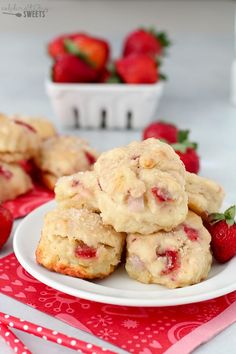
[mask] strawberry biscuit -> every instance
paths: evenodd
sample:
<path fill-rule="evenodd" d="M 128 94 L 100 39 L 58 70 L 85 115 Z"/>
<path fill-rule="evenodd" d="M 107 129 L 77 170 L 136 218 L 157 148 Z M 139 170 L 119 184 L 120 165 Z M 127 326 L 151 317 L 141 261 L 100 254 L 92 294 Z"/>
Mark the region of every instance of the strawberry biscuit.
<path fill-rule="evenodd" d="M 168 232 L 158 232 L 150 235 L 130 234 L 127 237 L 127 250 L 126 269 L 130 277 L 144 283 L 153 283 L 163 285 L 169 288 L 173 288 L 182 287 L 198 283 L 207 277 L 211 266 L 212 258 L 210 250 L 210 235 L 203 225 L 200 217 L 189 210 L 187 218 L 183 223 L 172 230 Z"/>
<path fill-rule="evenodd" d="M 79 172 L 73 175 L 69 176 L 61 177 L 57 182 L 55 188 L 55 196 L 57 203 L 65 208 L 75 208 L 79 209 L 84 207 L 92 211 L 99 211 L 97 203 L 96 194 L 99 189 L 96 177 L 94 171 L 88 171 L 84 172 Z"/>
<path fill-rule="evenodd" d="M 9 162 L 17 162 L 21 160 L 26 160 L 36 155 L 39 148 L 40 139 L 36 132 L 34 128 L 27 124 L 16 119 L 14 120 L 10 119 L 4 115 L 0 115 L 0 161 Z"/>
<path fill-rule="evenodd" d="M 20 121 L 29 125 L 34 129 L 42 140 L 44 140 L 52 136 L 54 136 L 57 134 L 54 126 L 51 121 L 50 121 L 47 119 L 39 117 L 34 117 L 18 115 L 14 115 L 14 116 L 10 118 Z"/>
<path fill-rule="evenodd" d="M 0 163 L 0 202 L 3 202 L 7 200 L 11 200 L 16 198 L 16 197 L 25 193 L 32 189 L 32 183 L 30 178 L 21 167 L 15 164 L 9 164 L 1 162 Z"/>
<path fill-rule="evenodd" d="M 59 177 L 63 176 L 70 175 L 77 172 L 82 171 L 90 170 L 98 155 L 96 151 L 89 146 L 87 142 L 75 136 L 56 136 L 48 139 L 42 142 L 39 152 L 35 159 L 35 163 L 37 167 L 41 170 L 41 177 L 44 184 L 50 189 L 54 189 L 55 184 Z"/>
<path fill-rule="evenodd" d="M 183 164 L 172 148 L 167 144 L 155 139 L 148 139 L 141 142 L 134 142 L 125 147 L 117 148 L 101 154 L 94 166 L 94 170 L 97 175 L 100 190 L 97 192 L 98 204 L 104 224 L 112 225 L 116 231 L 148 234 L 162 229 L 166 230 L 170 230 L 183 222 L 187 214 L 187 195 L 185 191 L 185 169 Z"/>
<path fill-rule="evenodd" d="M 193 173 L 188 173 L 187 171 L 186 176 L 186 190 L 188 194 L 188 200 L 189 208 L 201 216 L 215 212 L 219 211 L 223 201 L 224 197 L 224 191 L 222 187 L 212 180 L 199 176 Z"/>
<path fill-rule="evenodd" d="M 37 262 L 46 268 L 60 273 L 86 279 L 103 278 L 107 276 L 114 271 L 115 267 L 119 264 L 125 241 L 126 234 L 121 233 L 117 233 L 112 227 L 103 225 L 100 216 L 85 209 L 68 209 L 58 208 L 48 213 L 45 217 L 44 224 L 40 241 L 36 251 L 36 256 Z"/>

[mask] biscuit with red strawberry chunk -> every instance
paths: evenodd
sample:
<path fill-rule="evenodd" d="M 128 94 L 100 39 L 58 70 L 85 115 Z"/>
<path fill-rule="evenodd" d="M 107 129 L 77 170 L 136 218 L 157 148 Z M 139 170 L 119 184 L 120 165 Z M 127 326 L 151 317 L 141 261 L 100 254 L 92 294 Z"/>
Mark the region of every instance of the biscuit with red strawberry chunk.
<path fill-rule="evenodd" d="M 36 251 L 36 258 L 38 263 L 50 270 L 75 277 L 88 279 L 103 278 L 112 273 L 120 262 L 126 236 L 124 233 L 117 233 L 112 227 L 103 225 L 99 214 L 90 212 L 86 209 L 68 209 L 58 208 L 48 213 L 45 217 L 41 238 Z"/>
<path fill-rule="evenodd" d="M 33 157 L 37 154 L 39 147 L 40 143 L 40 139 L 34 128 L 30 125 L 17 119 L 11 119 L 4 115 L 0 113 L 0 160 L 9 163 L 14 163 L 23 160 L 27 160 Z"/>
<path fill-rule="evenodd" d="M 65 176 L 60 178 L 57 182 L 55 188 L 55 196 L 57 203 L 61 206 L 65 208 L 75 208 L 79 209 L 84 207 L 92 211 L 99 211 L 98 206 L 96 195 L 99 188 L 98 182 L 94 171 L 87 171 L 85 172 L 79 172 L 70 176 Z"/>
<path fill-rule="evenodd" d="M 99 185 L 99 190 L 97 194 L 98 206 L 101 211 L 101 215 L 104 223 L 113 226 L 116 231 L 148 234 L 162 229 L 169 230 L 181 223 L 186 217 L 188 211 L 187 202 L 187 194 L 185 191 L 185 169 L 183 164 L 175 153 L 171 146 L 156 139 L 148 139 L 141 142 L 134 142 L 125 147 L 117 148 L 101 154 L 94 166 L 94 170 L 97 176 Z"/>
<path fill-rule="evenodd" d="M 200 217 L 189 210 L 186 220 L 180 225 L 168 232 L 160 231 L 150 235 L 128 234 L 127 239 L 127 249 L 126 270 L 131 278 L 133 278 L 143 283 L 150 283 L 163 285 L 169 288 L 175 288 L 182 287 L 198 283 L 207 278 L 211 266 L 212 260 L 210 249 L 210 244 L 211 238 L 209 233 L 203 225 Z"/>
<path fill-rule="evenodd" d="M 29 116 L 18 115 L 18 114 L 11 117 L 11 118 L 27 124 L 33 128 L 37 133 L 42 141 L 48 138 L 57 134 L 56 130 L 52 122 L 46 118 Z"/>
<path fill-rule="evenodd" d="M 201 177 L 193 173 L 188 173 L 187 171 L 186 176 L 186 189 L 188 196 L 188 204 L 190 209 L 204 218 L 208 214 L 219 211 L 223 201 L 225 194 L 223 188 L 219 184 L 212 180 L 207 178 Z"/>
<path fill-rule="evenodd" d="M 15 164 L 9 164 L 0 162 L 0 203 L 8 200 L 12 200 L 21 195 L 24 194 L 32 189 L 33 185 L 30 177 L 19 165 Z"/>
<path fill-rule="evenodd" d="M 50 189 L 54 189 L 56 183 L 59 177 L 70 175 L 77 172 L 82 171 L 90 170 L 94 162 L 96 161 L 98 154 L 95 150 L 90 147 L 86 141 L 75 136 L 54 136 L 42 142 L 38 155 L 35 158 L 35 163 L 41 173 L 41 181 Z"/>

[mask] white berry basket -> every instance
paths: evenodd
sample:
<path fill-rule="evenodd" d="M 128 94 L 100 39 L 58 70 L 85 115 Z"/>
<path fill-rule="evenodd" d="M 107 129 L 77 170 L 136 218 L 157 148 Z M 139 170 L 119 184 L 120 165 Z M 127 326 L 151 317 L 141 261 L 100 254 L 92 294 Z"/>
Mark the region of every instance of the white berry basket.
<path fill-rule="evenodd" d="M 135 85 L 115 84 L 58 84 L 48 80 L 46 83 L 46 89 L 51 101 L 55 114 L 58 117 L 63 128 L 92 128 L 97 129 L 101 128 L 106 129 L 140 129 L 146 126 L 155 116 L 163 90 L 163 83 Z"/>

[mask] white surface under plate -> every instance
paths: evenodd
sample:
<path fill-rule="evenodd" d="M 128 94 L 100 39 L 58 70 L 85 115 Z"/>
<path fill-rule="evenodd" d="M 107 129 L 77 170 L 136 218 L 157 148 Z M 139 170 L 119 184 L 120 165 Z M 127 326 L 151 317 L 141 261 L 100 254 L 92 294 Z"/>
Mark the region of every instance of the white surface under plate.
<path fill-rule="evenodd" d="M 49 202 L 29 214 L 21 223 L 17 229 L 14 238 L 14 249 L 16 256 L 23 267 L 33 276 L 40 281 L 51 287 L 68 294 L 81 298 L 99 302 L 118 305 L 135 306 L 171 306 L 202 301 L 220 296 L 230 292 L 236 290 L 236 257 L 229 262 L 223 265 L 213 264 L 211 271 L 207 280 L 195 285 L 177 289 L 168 289 L 162 286 L 143 284 L 129 278 L 122 266 L 117 269 L 112 275 L 103 280 L 89 281 L 59 274 L 50 271 L 37 264 L 35 260 L 35 250 L 40 237 L 40 231 L 42 228 L 44 215 L 55 206 L 55 202 Z"/>

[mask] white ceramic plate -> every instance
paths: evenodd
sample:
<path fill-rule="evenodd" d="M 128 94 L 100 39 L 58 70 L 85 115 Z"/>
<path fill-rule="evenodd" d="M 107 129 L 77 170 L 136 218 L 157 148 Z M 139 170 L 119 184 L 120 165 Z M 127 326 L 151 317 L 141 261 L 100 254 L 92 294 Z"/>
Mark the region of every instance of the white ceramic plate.
<path fill-rule="evenodd" d="M 55 202 L 49 202 L 34 211 L 27 216 L 17 228 L 14 238 L 14 249 L 16 256 L 23 267 L 33 276 L 40 281 L 51 287 L 68 294 L 81 298 L 110 304 L 132 306 L 170 306 L 197 302 L 217 297 L 236 290 L 236 257 L 232 260 L 224 265 L 214 264 L 207 280 L 204 281 L 199 284 L 179 289 L 168 289 L 164 287 L 156 285 L 145 285 L 129 278 L 122 266 L 114 272 L 111 276 L 106 279 L 93 281 L 88 281 L 58 274 L 47 270 L 36 263 L 35 258 L 35 250 L 40 237 L 40 231 L 42 227 L 44 214 L 55 207 Z"/>

